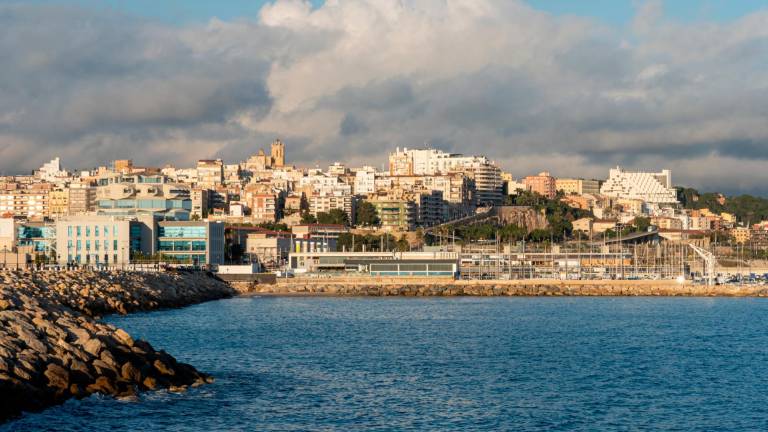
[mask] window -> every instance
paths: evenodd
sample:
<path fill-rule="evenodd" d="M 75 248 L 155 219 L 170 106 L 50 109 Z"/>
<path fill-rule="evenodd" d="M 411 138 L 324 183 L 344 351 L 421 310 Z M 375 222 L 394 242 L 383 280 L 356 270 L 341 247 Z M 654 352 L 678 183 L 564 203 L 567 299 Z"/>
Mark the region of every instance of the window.
<path fill-rule="evenodd" d="M 81 228 L 82 227 L 78 226 L 76 228 L 76 233 L 78 237 L 81 236 Z"/>
<path fill-rule="evenodd" d="M 117 225 L 113 225 L 112 234 L 112 235 L 116 237 L 118 234 Z"/>
<path fill-rule="evenodd" d="M 70 238 L 72 235 L 73 231 L 72 226 L 67 226 L 67 234 Z"/>
<path fill-rule="evenodd" d="M 118 249 L 118 242 L 117 240 L 113 240 L 113 251 L 117 251 Z"/>
<path fill-rule="evenodd" d="M 90 225 L 85 227 L 86 237 L 90 237 L 91 233 Z"/>
<path fill-rule="evenodd" d="M 109 231 L 108 226 L 105 225 L 103 228 L 104 235 L 105 237 L 109 235 Z"/>
<path fill-rule="evenodd" d="M 113 262 L 117 263 L 118 259 L 117 258 L 117 254 L 113 254 Z"/>
<path fill-rule="evenodd" d="M 94 235 L 95 237 L 99 237 L 99 227 L 97 224 L 94 228 Z"/>
<path fill-rule="evenodd" d="M 86 240 L 86 251 L 90 251 L 91 247 L 91 242 L 90 240 Z"/>
<path fill-rule="evenodd" d="M 94 243 L 95 249 L 97 251 L 101 250 L 100 249 L 100 243 L 97 239 Z"/>
<path fill-rule="evenodd" d="M 81 240 L 78 239 L 76 243 L 76 249 L 79 250 L 83 247 L 82 246 Z"/>
<path fill-rule="evenodd" d="M 103 240 L 103 247 L 106 252 L 108 249 L 108 240 Z"/>

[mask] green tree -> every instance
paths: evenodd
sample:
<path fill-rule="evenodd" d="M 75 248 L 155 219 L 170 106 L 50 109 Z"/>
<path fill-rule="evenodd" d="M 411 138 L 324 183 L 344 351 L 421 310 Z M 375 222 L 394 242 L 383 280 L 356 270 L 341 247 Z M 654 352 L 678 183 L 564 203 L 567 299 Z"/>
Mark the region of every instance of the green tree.
<path fill-rule="evenodd" d="M 396 247 L 398 251 L 403 252 L 410 250 L 410 245 L 405 235 L 404 235 L 399 238 L 396 243 Z"/>
<path fill-rule="evenodd" d="M 374 205 L 367 201 L 361 201 L 357 207 L 356 212 L 356 224 L 360 226 L 375 226 L 381 223 Z"/>
<path fill-rule="evenodd" d="M 317 223 L 317 219 L 315 216 L 308 212 L 304 212 L 301 216 L 301 223 L 304 224 L 313 224 Z"/>
<path fill-rule="evenodd" d="M 347 213 L 340 209 L 333 209 L 326 213 L 324 212 L 318 213 L 317 218 L 317 223 L 326 224 L 335 224 L 349 226 L 349 219 Z"/>

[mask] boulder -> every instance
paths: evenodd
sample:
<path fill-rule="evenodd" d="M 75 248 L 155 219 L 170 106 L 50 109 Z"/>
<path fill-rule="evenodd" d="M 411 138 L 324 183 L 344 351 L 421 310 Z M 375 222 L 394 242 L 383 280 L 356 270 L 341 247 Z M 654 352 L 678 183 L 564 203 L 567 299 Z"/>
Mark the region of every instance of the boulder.
<path fill-rule="evenodd" d="M 48 379 L 48 383 L 49 387 L 53 387 L 59 389 L 68 389 L 70 384 L 69 379 L 69 372 L 62 367 L 54 363 L 48 364 L 48 365 L 44 374 Z"/>

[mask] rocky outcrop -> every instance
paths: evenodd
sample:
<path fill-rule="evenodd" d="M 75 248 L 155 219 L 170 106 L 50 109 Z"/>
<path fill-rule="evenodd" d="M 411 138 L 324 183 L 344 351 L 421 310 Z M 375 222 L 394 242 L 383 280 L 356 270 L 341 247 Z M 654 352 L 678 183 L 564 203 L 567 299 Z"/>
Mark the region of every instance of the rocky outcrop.
<path fill-rule="evenodd" d="M 230 296 L 234 293 L 227 285 L 215 279 L 195 274 L 189 274 L 70 271 L 66 272 L 0 272 L 0 412 L 0 423 L 24 411 L 37 411 L 70 398 L 82 398 L 95 393 L 127 398 L 134 397 L 138 391 L 164 388 L 175 391 L 213 381 L 211 377 L 186 364 L 178 362 L 169 354 L 154 349 L 148 342 L 134 339 L 122 329 L 97 321 L 98 315 L 177 307 Z"/>
<path fill-rule="evenodd" d="M 338 278 L 334 280 L 311 280 L 291 279 L 272 285 L 258 285 L 253 288 L 254 293 L 285 295 L 385 296 L 694 296 L 763 297 L 768 296 L 768 287 L 761 285 L 744 286 L 732 285 L 706 286 L 686 283 L 682 284 L 672 281 L 610 281 L 604 280 L 584 281 L 532 280 L 497 281 L 440 280 L 432 279 L 411 280 L 407 279 L 399 280 L 395 278 L 376 280 Z"/>

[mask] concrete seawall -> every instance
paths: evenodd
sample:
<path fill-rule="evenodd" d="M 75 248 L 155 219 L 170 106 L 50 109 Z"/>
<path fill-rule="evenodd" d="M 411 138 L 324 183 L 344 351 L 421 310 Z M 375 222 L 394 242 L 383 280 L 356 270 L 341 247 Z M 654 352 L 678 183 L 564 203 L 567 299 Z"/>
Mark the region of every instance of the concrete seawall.
<path fill-rule="evenodd" d="M 83 398 L 95 393 L 126 398 L 134 397 L 138 391 L 166 388 L 172 391 L 181 391 L 187 387 L 212 382 L 212 378 L 189 365 L 181 363 L 163 351 L 157 351 L 146 341 L 133 339 L 127 332 L 96 320 L 99 315 L 178 307 L 234 295 L 234 290 L 223 282 L 198 274 L 149 274 L 118 272 L 95 272 L 83 270 L 60 272 L 0 272 L 0 423 L 27 411 L 38 411 L 72 398 Z"/>
<path fill-rule="evenodd" d="M 273 285 L 259 285 L 251 287 L 251 292 L 255 293 L 279 295 L 326 295 L 349 296 L 683 296 L 763 297 L 768 296 L 768 286 L 742 286 L 730 285 L 708 286 L 672 281 L 615 281 L 605 280 L 585 281 L 535 280 L 493 281 L 475 281 L 416 278 L 356 278 L 310 279 L 282 279 Z"/>

